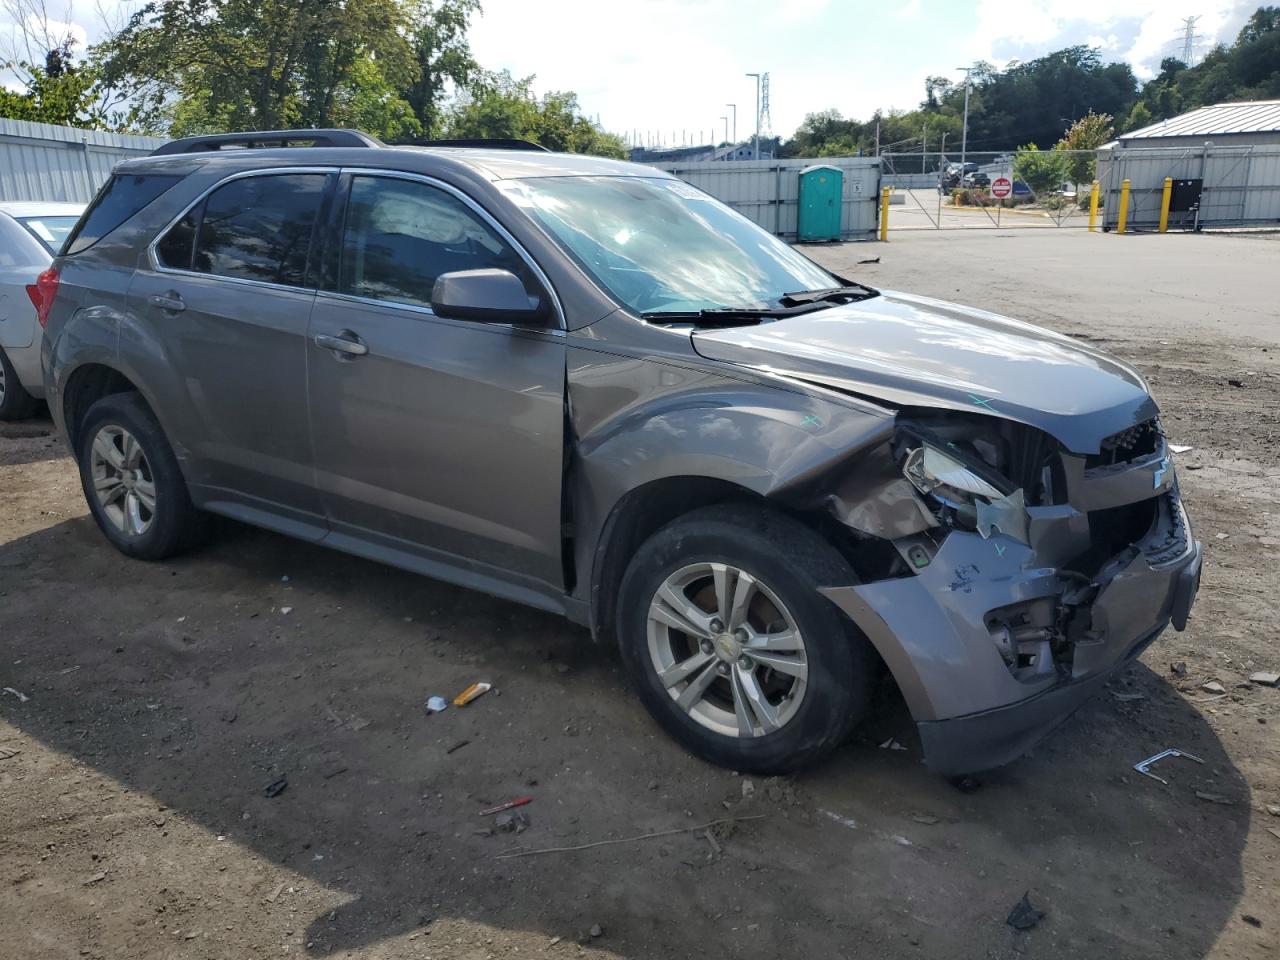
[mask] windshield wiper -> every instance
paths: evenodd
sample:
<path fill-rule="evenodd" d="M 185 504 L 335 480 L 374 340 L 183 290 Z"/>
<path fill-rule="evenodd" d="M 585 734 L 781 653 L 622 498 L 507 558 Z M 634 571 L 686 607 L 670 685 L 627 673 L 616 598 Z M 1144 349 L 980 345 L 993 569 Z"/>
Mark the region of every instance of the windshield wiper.
<path fill-rule="evenodd" d="M 694 311 L 652 311 L 640 313 L 641 318 L 649 321 L 671 323 L 692 323 L 700 327 L 734 326 L 760 323 L 765 320 L 778 318 L 794 314 L 797 310 L 784 308 L 761 309 L 728 307 L 710 308 Z"/>
<path fill-rule="evenodd" d="M 849 302 L 871 298 L 880 294 L 877 290 L 858 283 L 851 283 L 847 285 L 829 288 L 789 293 L 784 294 L 779 301 L 783 306 L 794 306 L 824 302 Z"/>

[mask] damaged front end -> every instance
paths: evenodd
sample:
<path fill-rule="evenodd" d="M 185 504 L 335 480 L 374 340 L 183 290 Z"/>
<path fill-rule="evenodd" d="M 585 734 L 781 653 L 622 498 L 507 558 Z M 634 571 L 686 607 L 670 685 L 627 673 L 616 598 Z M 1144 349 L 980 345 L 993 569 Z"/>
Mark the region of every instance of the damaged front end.
<path fill-rule="evenodd" d="M 1037 427 L 981 414 L 916 409 L 899 411 L 892 439 L 863 457 L 821 500 L 845 529 L 860 584 L 825 588 L 823 592 L 853 620 L 880 651 L 918 722 L 930 767 L 949 776 L 1010 762 L 1087 699 L 1114 669 L 1137 656 L 1169 622 L 1183 630 L 1199 583 L 1200 545 L 1193 540 L 1160 424 L 1151 419 L 1102 440 L 1095 453 L 1077 455 Z"/>

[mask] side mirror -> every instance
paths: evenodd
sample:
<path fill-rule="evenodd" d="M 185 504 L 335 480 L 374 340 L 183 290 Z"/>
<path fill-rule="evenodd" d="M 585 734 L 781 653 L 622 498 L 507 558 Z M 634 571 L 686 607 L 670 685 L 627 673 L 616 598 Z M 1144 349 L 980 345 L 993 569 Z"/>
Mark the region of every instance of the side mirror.
<path fill-rule="evenodd" d="M 507 270 L 489 268 L 451 272 L 440 275 L 435 281 L 431 301 L 432 309 L 438 316 L 455 319 L 494 323 L 535 324 L 544 322 L 549 312 L 543 297 L 530 295 L 517 277 Z"/>

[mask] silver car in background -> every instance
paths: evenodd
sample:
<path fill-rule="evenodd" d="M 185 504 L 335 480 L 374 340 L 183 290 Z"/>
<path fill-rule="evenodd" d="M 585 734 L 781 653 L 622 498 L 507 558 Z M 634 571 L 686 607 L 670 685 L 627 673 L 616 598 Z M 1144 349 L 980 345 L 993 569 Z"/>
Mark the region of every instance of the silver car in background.
<path fill-rule="evenodd" d="M 0 420 L 15 420 L 30 416 L 44 395 L 40 359 L 41 331 L 29 286 L 34 287 L 37 276 L 47 268 L 84 210 L 84 204 L 43 202 L 0 202 Z"/>

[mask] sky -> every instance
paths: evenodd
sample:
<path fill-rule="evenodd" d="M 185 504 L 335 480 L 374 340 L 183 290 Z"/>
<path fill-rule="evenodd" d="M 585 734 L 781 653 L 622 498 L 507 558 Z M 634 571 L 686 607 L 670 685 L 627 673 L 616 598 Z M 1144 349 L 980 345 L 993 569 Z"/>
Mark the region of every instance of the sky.
<path fill-rule="evenodd" d="M 474 55 L 487 70 L 508 69 L 516 76 L 536 75 L 535 90 L 575 90 L 585 112 L 611 131 L 667 144 L 724 139 L 724 117 L 736 115 L 739 140 L 752 133 L 757 83 L 748 72 L 770 72 L 770 130 L 788 137 L 808 113 L 833 108 L 850 117 L 866 118 L 877 108 L 913 109 L 924 97 L 924 77 L 938 73 L 962 80 L 961 67 L 982 59 L 1003 68 L 1011 59 L 1028 60 L 1080 42 L 1100 48 L 1103 59 L 1130 61 L 1141 80 L 1154 75 L 1162 58 L 1181 53 L 1182 17 L 1199 15 L 1197 49 L 1202 53 L 1219 41 L 1229 43 L 1261 0 L 901 0 L 627 0 L 483 0 L 484 11 L 469 33 Z M 139 4 L 125 0 L 45 0 L 50 17 L 71 25 L 72 34 L 91 42 L 103 34 L 100 10 L 111 20 Z M 0 0 L 0 38 L 12 31 L 2 10 L 16 0 Z"/>

